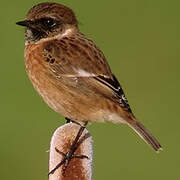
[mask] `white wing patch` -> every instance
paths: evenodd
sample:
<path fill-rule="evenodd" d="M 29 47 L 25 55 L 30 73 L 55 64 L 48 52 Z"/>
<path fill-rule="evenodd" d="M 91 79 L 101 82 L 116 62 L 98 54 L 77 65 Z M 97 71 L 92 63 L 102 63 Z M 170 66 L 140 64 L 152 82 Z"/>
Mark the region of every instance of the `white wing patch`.
<path fill-rule="evenodd" d="M 93 76 L 94 78 L 95 74 L 91 73 L 88 72 L 81 69 L 80 69 L 76 70 L 76 71 L 80 77 L 92 77 Z"/>

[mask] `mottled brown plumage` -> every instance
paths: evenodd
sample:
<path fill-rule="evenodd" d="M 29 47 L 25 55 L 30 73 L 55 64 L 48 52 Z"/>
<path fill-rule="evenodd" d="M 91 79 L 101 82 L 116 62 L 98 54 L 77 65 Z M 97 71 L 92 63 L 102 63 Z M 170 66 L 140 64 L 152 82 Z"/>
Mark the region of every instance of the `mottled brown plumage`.
<path fill-rule="evenodd" d="M 137 121 L 131 110 L 120 84 L 112 73 L 103 53 L 101 51 L 94 43 L 94 42 L 81 33 L 78 28 L 78 24 L 75 15 L 71 9 L 62 5 L 55 3 L 42 3 L 29 10 L 26 21 L 19 22 L 16 24 L 26 26 L 26 39 L 25 60 L 27 72 L 32 83 L 35 88 L 49 106 L 57 112 L 68 118 L 81 123 L 89 121 L 93 121 L 102 122 L 106 120 L 116 123 L 123 123 L 128 125 L 132 128 L 149 144 L 157 151 L 161 148 L 160 144 L 158 142 L 144 127 L 141 123 Z"/>
<path fill-rule="evenodd" d="M 35 6 L 31 8 L 27 14 L 27 15 L 26 19 L 29 20 L 39 19 L 43 17 L 47 17 L 48 14 L 48 17 L 54 17 L 61 20 L 62 23 L 65 23 L 77 26 L 77 20 L 73 11 L 69 8 L 65 6 L 55 3 L 45 2 L 47 3 L 42 3 Z"/>

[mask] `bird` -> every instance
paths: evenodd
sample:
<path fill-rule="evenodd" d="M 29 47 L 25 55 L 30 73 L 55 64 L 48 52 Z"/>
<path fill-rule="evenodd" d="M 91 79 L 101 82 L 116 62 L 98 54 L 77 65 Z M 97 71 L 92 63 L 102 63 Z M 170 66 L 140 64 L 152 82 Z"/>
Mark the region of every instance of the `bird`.
<path fill-rule="evenodd" d="M 77 142 L 88 122 L 101 122 L 108 121 L 114 123 L 120 123 L 128 125 L 132 129 L 149 145 L 157 152 L 162 149 L 161 145 L 156 139 L 136 118 L 132 111 L 121 85 L 111 70 L 103 53 L 90 38 L 80 32 L 78 25 L 78 21 L 74 12 L 71 8 L 55 2 L 43 2 L 32 7 L 28 12 L 25 20 L 16 22 L 16 24 L 25 27 L 25 49 L 24 53 L 26 70 L 30 80 L 36 90 L 47 104 L 56 112 L 64 116 L 69 121 L 75 122 L 80 125 L 80 129 L 72 146 L 66 154 L 64 162 L 68 162 L 73 156 L 75 149 L 75 145 Z M 50 172 L 53 173 L 62 163 L 62 162 Z"/>

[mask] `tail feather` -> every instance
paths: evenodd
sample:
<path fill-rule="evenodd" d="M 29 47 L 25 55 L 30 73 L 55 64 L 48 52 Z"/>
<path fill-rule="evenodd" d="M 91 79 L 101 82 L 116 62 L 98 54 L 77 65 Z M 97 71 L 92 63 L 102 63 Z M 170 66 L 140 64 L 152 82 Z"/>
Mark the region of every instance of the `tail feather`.
<path fill-rule="evenodd" d="M 137 121 L 133 121 L 133 122 L 127 124 L 144 140 L 147 144 L 149 144 L 156 152 L 160 152 L 158 151 L 162 150 L 162 148 L 160 144 L 145 127 L 141 123 Z"/>

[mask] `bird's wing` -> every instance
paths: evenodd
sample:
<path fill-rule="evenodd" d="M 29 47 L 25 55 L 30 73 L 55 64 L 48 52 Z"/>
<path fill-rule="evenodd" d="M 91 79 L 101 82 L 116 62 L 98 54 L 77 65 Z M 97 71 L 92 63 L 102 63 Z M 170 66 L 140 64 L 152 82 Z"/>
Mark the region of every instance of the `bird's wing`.
<path fill-rule="evenodd" d="M 62 76 L 67 76 L 71 77 L 75 76 L 80 77 L 85 77 L 101 75 L 111 77 L 112 74 L 109 66 L 105 59 L 104 55 L 103 54 L 98 47 L 96 47 L 94 43 L 91 40 L 83 38 L 82 39 L 78 38 L 76 39 L 64 38 L 60 40 L 56 40 L 44 43 L 44 46 L 43 55 L 46 61 L 50 62 L 50 68 Z"/>
<path fill-rule="evenodd" d="M 104 88 L 107 89 L 107 95 L 109 91 L 115 98 L 119 103 L 122 108 L 131 113 L 132 113 L 131 109 L 125 96 L 121 86 L 116 78 L 112 73 L 108 64 L 102 52 L 95 45 L 91 40 L 87 39 L 83 40 L 78 38 L 74 40 L 64 38 L 63 40 L 56 40 L 49 42 L 45 43 L 44 48 L 43 55 L 48 64 L 49 69 L 58 77 L 73 77 L 78 78 L 85 77 L 94 79 L 91 83 L 97 83 L 100 91 Z"/>
<path fill-rule="evenodd" d="M 127 99 L 126 98 L 123 90 L 120 84 L 114 75 L 112 75 L 112 78 L 106 77 L 99 75 L 101 76 L 98 76 L 94 77 L 94 78 L 105 86 L 109 87 L 115 94 L 119 100 L 119 103 L 122 108 L 131 113 L 132 113 L 132 111 L 129 104 Z"/>

